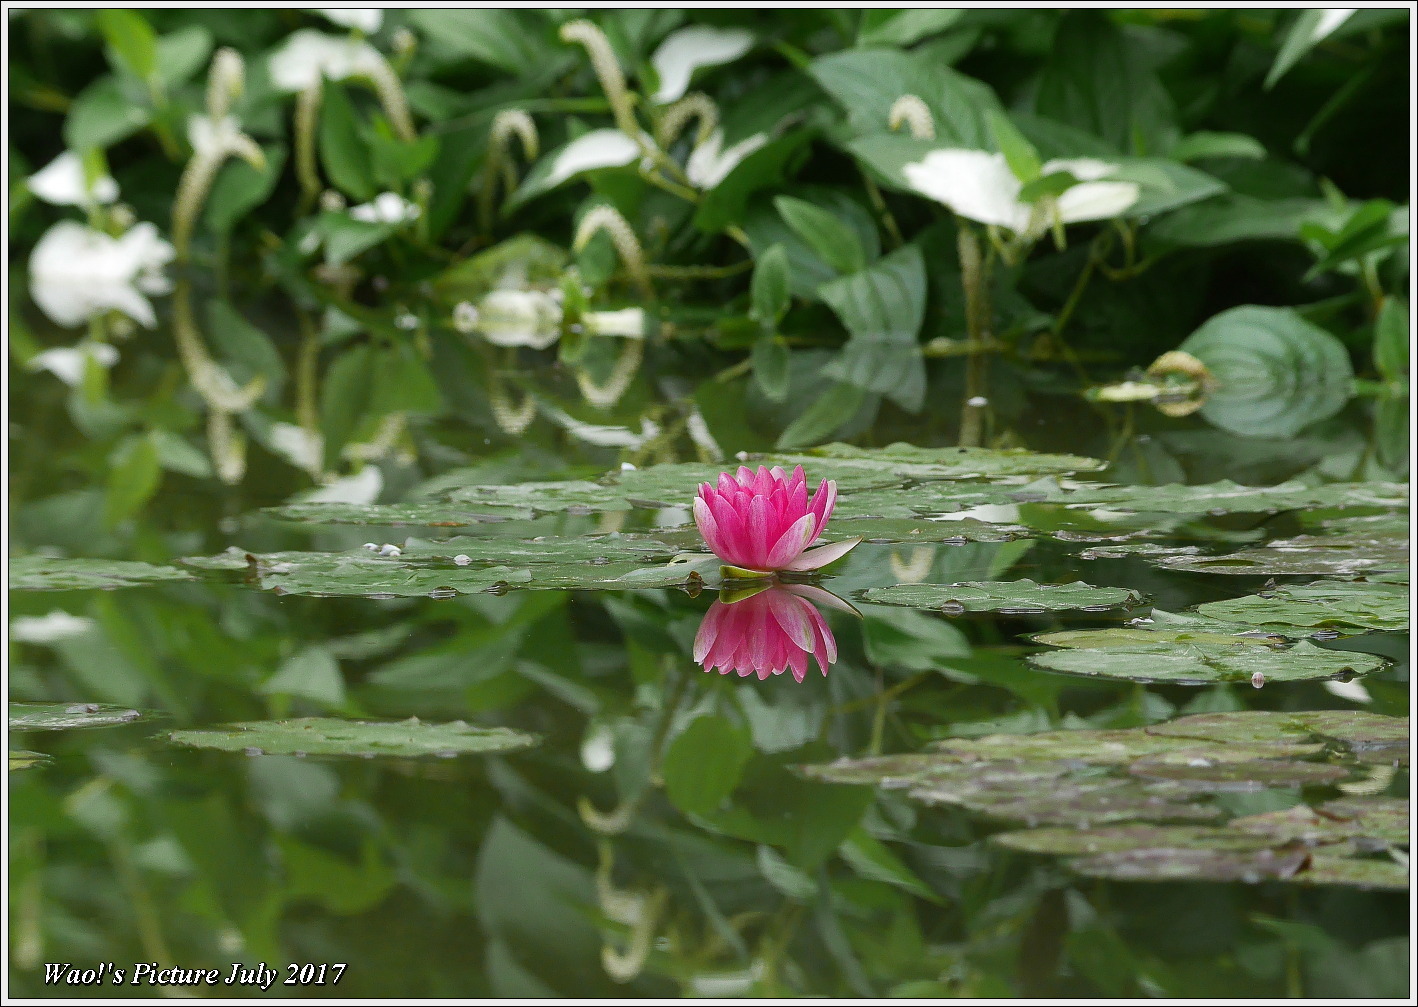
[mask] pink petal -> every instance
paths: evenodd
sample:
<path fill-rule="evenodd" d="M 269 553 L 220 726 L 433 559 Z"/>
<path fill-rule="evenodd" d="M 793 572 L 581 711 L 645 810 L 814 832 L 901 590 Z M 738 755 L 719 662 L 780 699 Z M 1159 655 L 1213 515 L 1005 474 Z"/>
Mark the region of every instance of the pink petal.
<path fill-rule="evenodd" d="M 774 622 L 781 635 L 796 648 L 807 652 L 814 644 L 811 621 L 805 610 L 812 608 L 807 603 L 785 592 L 779 591 L 770 591 L 765 593 Z"/>
<path fill-rule="evenodd" d="M 715 554 L 730 564 L 739 565 L 751 565 L 747 544 L 747 536 L 743 519 L 730 502 L 721 496 L 710 497 L 709 506 L 716 523 L 719 542 L 723 551 L 715 550 Z"/>
<path fill-rule="evenodd" d="M 724 620 L 724 613 L 728 607 L 716 601 L 710 608 L 702 621 L 695 638 L 693 655 L 696 663 L 703 664 L 705 659 L 709 654 L 719 634 L 720 627 Z"/>
<path fill-rule="evenodd" d="M 821 534 L 835 506 L 836 496 L 836 488 L 835 481 L 823 480 L 809 505 L 809 510 L 818 518 L 812 542 Z"/>
<path fill-rule="evenodd" d="M 696 497 L 693 502 L 693 511 L 695 523 L 711 552 L 719 556 L 723 548 L 717 523 L 714 518 L 709 504 L 702 497 Z"/>
<path fill-rule="evenodd" d="M 735 478 L 740 485 L 746 487 L 750 487 L 754 479 L 754 472 L 742 464 L 738 469 Z"/>
<path fill-rule="evenodd" d="M 846 555 L 862 541 L 861 537 L 854 538 L 808 550 L 789 563 L 783 569 L 800 572 L 817 570 Z"/>
<path fill-rule="evenodd" d="M 799 557 L 813 537 L 815 519 L 812 514 L 805 514 L 785 530 L 773 546 L 766 559 L 766 568 L 774 570 L 782 569 L 788 564 Z"/>
<path fill-rule="evenodd" d="M 749 559 L 748 566 L 764 569 L 771 546 L 767 499 L 763 496 L 755 496 L 749 502 L 747 520 L 745 525 L 747 552 Z"/>

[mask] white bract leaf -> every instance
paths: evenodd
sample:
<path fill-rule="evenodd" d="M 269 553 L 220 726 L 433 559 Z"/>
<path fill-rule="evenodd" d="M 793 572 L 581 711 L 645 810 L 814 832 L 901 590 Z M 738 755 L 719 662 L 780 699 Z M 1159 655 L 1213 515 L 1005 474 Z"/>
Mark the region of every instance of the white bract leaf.
<path fill-rule="evenodd" d="M 651 58 L 651 63 L 659 79 L 659 87 L 652 99 L 655 103 L 662 104 L 677 100 L 686 93 L 692 74 L 700 67 L 721 65 L 737 59 L 753 46 L 753 33 L 745 29 L 721 29 L 705 26 L 691 26 L 672 32 L 659 46 Z"/>
<path fill-rule="evenodd" d="M 290 92 L 303 91 L 315 85 L 323 78 L 339 80 L 358 75 L 369 75 L 373 69 L 376 73 L 383 59 L 370 44 L 352 38 L 328 35 L 311 29 L 303 29 L 294 33 L 269 58 L 270 77 L 279 90 Z"/>
<path fill-rule="evenodd" d="M 1095 159 L 1058 159 L 1043 164 L 1040 176 L 1069 171 L 1080 182 L 1056 197 L 1031 204 L 1019 200 L 1022 185 L 1009 168 L 1003 154 L 963 149 L 942 149 L 929 152 L 922 161 L 905 165 L 902 172 L 911 188 L 942 203 L 961 216 L 1035 238 L 1046 232 L 1055 224 L 1114 218 L 1124 212 L 1139 199 L 1139 187 L 1132 182 L 1099 181 L 1118 167 Z"/>
<path fill-rule="evenodd" d="M 48 317 L 61 326 L 74 327 L 108 311 L 117 310 L 150 329 L 157 323 L 152 307 L 144 294 L 166 294 L 171 285 L 160 269 L 174 258 L 172 246 L 160 237 L 154 224 L 140 223 L 118 238 L 71 221 L 61 221 L 49 229 L 36 246 L 30 258 L 30 289 L 33 300 Z"/>
<path fill-rule="evenodd" d="M 592 131 L 570 142 L 556 154 L 543 184 L 543 188 L 552 188 L 582 172 L 609 167 L 621 167 L 632 163 L 640 154 L 640 148 L 636 141 L 619 130 L 606 128 Z"/>
<path fill-rule="evenodd" d="M 56 609 L 41 617 L 21 617 L 13 619 L 10 624 L 10 637 L 12 641 L 46 644 L 81 635 L 95 626 L 95 621 L 91 618 L 76 616 L 64 611 Z"/>
<path fill-rule="evenodd" d="M 563 313 L 561 305 L 548 293 L 542 291 L 501 289 L 490 292 L 477 306 L 478 330 L 486 341 L 498 346 L 525 346 L 544 350 L 559 338 Z"/>
<path fill-rule="evenodd" d="M 228 115 L 216 120 L 204 115 L 192 115 L 188 122 L 188 139 L 195 153 L 200 156 L 223 154 L 232 149 L 241 133 L 239 121 L 233 116 Z"/>
<path fill-rule="evenodd" d="M 417 205 L 392 192 L 383 192 L 372 201 L 352 207 L 349 211 L 350 217 L 356 220 L 373 223 L 400 224 L 417 219 L 421 211 Z"/>
<path fill-rule="evenodd" d="M 30 176 L 26 184 L 31 191 L 41 199 L 51 204 L 83 206 L 94 203 L 109 204 L 117 199 L 119 192 L 116 181 L 107 175 L 97 178 L 90 187 L 86 182 L 83 164 L 76 154 L 66 151 L 54 159 L 49 165 Z"/>
<path fill-rule="evenodd" d="M 268 434 L 270 447 L 297 467 L 309 471 L 317 471 L 322 464 L 324 445 L 322 436 L 317 432 L 313 432 L 294 424 L 278 422 L 272 425 Z"/>
<path fill-rule="evenodd" d="M 587 334 L 639 339 L 644 337 L 645 329 L 645 312 L 642 308 L 631 307 L 617 310 L 585 312 L 582 317 L 582 323 Z"/>
<path fill-rule="evenodd" d="M 383 481 L 381 471 L 375 465 L 367 465 L 354 475 L 337 479 L 321 487 L 300 496 L 301 502 L 316 502 L 358 504 L 371 504 L 377 499 L 382 489 Z"/>
<path fill-rule="evenodd" d="M 704 190 L 715 188 L 744 159 L 767 143 L 768 137 L 766 133 L 757 133 L 723 151 L 722 147 L 724 138 L 722 130 L 715 130 L 707 140 L 692 152 L 686 164 L 686 175 L 697 188 Z"/>
<path fill-rule="evenodd" d="M 1312 35 L 1312 43 L 1318 43 L 1336 30 L 1358 10 L 1351 8 L 1330 8 L 1322 11 L 1314 27 Z"/>
<path fill-rule="evenodd" d="M 383 9 L 375 8 L 307 8 L 332 22 L 346 27 L 355 28 L 367 34 L 378 31 L 382 24 L 383 16 Z"/>
<path fill-rule="evenodd" d="M 120 357 L 117 349 L 106 343 L 83 342 L 73 347 L 57 347 L 39 353 L 28 362 L 27 367 L 34 371 L 48 371 L 73 388 L 81 382 L 88 359 L 92 359 L 104 368 L 112 368 Z"/>

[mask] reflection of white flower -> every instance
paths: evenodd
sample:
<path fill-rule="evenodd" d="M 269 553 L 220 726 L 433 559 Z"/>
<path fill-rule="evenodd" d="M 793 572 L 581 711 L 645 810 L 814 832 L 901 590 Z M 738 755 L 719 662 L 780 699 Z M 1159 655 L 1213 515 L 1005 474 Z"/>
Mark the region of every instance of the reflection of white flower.
<path fill-rule="evenodd" d="M 640 148 L 633 139 L 617 129 L 606 128 L 589 132 L 567 144 L 556 154 L 543 184 L 549 189 L 582 172 L 601 168 L 626 166 L 642 154 Z"/>
<path fill-rule="evenodd" d="M 563 312 L 557 300 L 548 293 L 536 290 L 516 290 L 505 289 L 491 291 L 477 306 L 478 330 L 488 342 L 501 346 L 526 346 L 543 350 L 558 340 Z"/>
<path fill-rule="evenodd" d="M 323 437 L 317 432 L 313 432 L 295 424 L 275 422 L 267 433 L 270 447 L 297 467 L 309 471 L 319 471 L 322 463 L 324 448 Z"/>
<path fill-rule="evenodd" d="M 417 205 L 392 192 L 384 192 L 368 203 L 357 205 L 349 209 L 350 217 L 359 221 L 371 223 L 399 224 L 415 220 L 419 217 L 421 211 Z"/>
<path fill-rule="evenodd" d="M 644 338 L 646 317 L 643 309 L 633 307 L 610 311 L 588 311 L 582 317 L 582 322 L 587 334 L 638 339 Z"/>
<path fill-rule="evenodd" d="M 303 502 L 347 503 L 352 504 L 369 504 L 376 501 L 382 489 L 383 481 L 380 469 L 373 465 L 366 465 L 355 475 L 336 479 L 314 490 L 299 495 L 297 499 Z"/>
<path fill-rule="evenodd" d="M 687 177 L 698 188 L 706 190 L 713 188 L 747 157 L 766 144 L 768 138 L 766 133 L 757 133 L 739 142 L 726 150 L 722 150 L 724 136 L 722 129 L 716 129 L 705 142 L 696 147 L 689 157 L 685 167 Z"/>
<path fill-rule="evenodd" d="M 332 22 L 346 27 L 355 28 L 366 34 L 378 31 L 383 21 L 383 9 L 375 8 L 309 8 L 308 10 L 321 15 Z"/>
<path fill-rule="evenodd" d="M 107 368 L 114 366 L 119 358 L 118 350 L 110 344 L 85 341 L 73 347 L 57 347 L 41 352 L 29 360 L 27 367 L 34 371 L 48 371 L 73 388 L 80 383 L 88 360 L 92 359 L 100 366 Z"/>
<path fill-rule="evenodd" d="M 96 625 L 92 618 L 76 616 L 56 608 L 44 617 L 20 617 L 12 619 L 10 626 L 10 636 L 13 641 L 46 644 L 84 634 Z"/>
<path fill-rule="evenodd" d="M 173 258 L 173 247 L 160 237 L 154 224 L 140 222 L 119 239 L 72 221 L 61 221 L 49 229 L 35 248 L 30 258 L 30 289 L 34 301 L 48 317 L 62 326 L 75 327 L 114 308 L 150 329 L 157 323 L 152 307 L 144 294 L 165 294 L 171 286 L 160 270 Z"/>
<path fill-rule="evenodd" d="M 196 154 L 201 155 L 224 153 L 231 149 L 241 134 L 240 124 L 234 116 L 228 115 L 216 120 L 204 115 L 192 115 L 188 121 L 188 134 L 189 142 Z"/>
<path fill-rule="evenodd" d="M 105 175 L 95 180 L 91 186 L 86 183 L 84 167 L 79 157 L 72 152 L 67 151 L 58 156 L 47 166 L 29 177 L 26 184 L 33 193 L 41 199 L 51 204 L 83 206 L 91 203 L 110 204 L 118 198 L 119 190 L 115 180 Z"/>
<path fill-rule="evenodd" d="M 1037 238 L 1055 224 L 1104 219 L 1119 216 L 1137 201 L 1139 187 L 1132 182 L 1095 181 L 1117 170 L 1116 166 L 1093 159 L 1065 159 L 1049 161 L 1042 166 L 1042 177 L 1057 172 L 1069 172 L 1080 182 L 1052 199 L 1045 198 L 1032 205 L 1020 200 L 1021 183 L 1009 169 L 1003 154 L 961 149 L 942 149 L 929 152 L 922 161 L 906 165 L 902 171 L 911 187 L 922 194 L 938 200 L 963 217 Z"/>
<path fill-rule="evenodd" d="M 753 44 L 753 33 L 746 29 L 721 29 L 699 25 L 678 30 L 670 34 L 655 51 L 650 61 L 659 79 L 659 87 L 652 99 L 660 105 L 676 100 L 686 93 L 693 72 L 700 67 L 721 65 L 733 61 L 749 50 Z"/>
<path fill-rule="evenodd" d="M 329 35 L 310 29 L 302 29 L 289 36 L 281 47 L 271 55 L 269 64 L 270 76 L 278 89 L 288 92 L 302 91 L 317 84 L 322 77 L 335 80 L 378 72 L 382 58 L 372 46 L 356 39 Z"/>

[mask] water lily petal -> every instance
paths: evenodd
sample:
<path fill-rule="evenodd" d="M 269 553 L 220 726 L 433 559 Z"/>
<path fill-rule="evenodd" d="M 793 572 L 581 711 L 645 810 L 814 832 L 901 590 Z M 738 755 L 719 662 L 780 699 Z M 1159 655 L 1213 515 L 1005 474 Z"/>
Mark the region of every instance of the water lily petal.
<path fill-rule="evenodd" d="M 787 565 L 784 569 L 800 572 L 817 570 L 841 558 L 862 542 L 861 536 L 854 538 L 808 550 Z"/>
<path fill-rule="evenodd" d="M 809 513 L 804 515 L 787 528 L 773 545 L 766 558 L 766 568 L 771 569 L 783 569 L 801 554 L 813 537 L 815 528 L 815 516 Z"/>

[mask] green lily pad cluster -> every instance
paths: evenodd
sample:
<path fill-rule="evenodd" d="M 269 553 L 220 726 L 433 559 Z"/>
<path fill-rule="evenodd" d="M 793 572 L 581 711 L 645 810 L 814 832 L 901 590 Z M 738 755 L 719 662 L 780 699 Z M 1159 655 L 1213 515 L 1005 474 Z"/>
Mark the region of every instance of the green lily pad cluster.
<path fill-rule="evenodd" d="M 947 585 L 935 584 L 900 584 L 868 589 L 864 595 L 865 600 L 883 604 L 936 610 L 951 614 L 992 612 L 1007 615 L 1039 615 L 1052 612 L 1109 612 L 1132 609 L 1143 604 L 1144 598 L 1136 592 L 1124 588 L 1096 587 L 1080 581 L 1059 585 L 1039 584 L 1028 578 L 1007 582 L 967 582 Z"/>
<path fill-rule="evenodd" d="M 259 755 L 302 755 L 373 758 L 449 758 L 461 755 L 509 752 L 534 746 L 539 740 L 536 736 L 505 728 L 476 727 L 460 721 L 445 723 L 426 723 L 415 717 L 399 722 L 374 722 L 316 717 L 228 724 L 173 732 L 168 737 L 173 744 L 187 747 Z"/>
<path fill-rule="evenodd" d="M 1115 730 L 1070 730 L 940 741 L 927 752 L 851 760 L 801 767 L 806 776 L 820 781 L 903 790 L 920 803 L 953 807 L 1010 827 L 992 839 L 1011 849 L 1063 857 L 1079 873 L 1119 880 L 1281 881 L 1296 884 L 1405 889 L 1407 885 L 1408 808 L 1405 801 L 1381 795 L 1395 765 L 1406 764 L 1409 720 L 1362 712 L 1332 711 L 1286 713 L 1249 711 L 1196 715 L 1146 727 Z M 1291 807 L 1259 814 L 1231 815 L 1224 795 L 1263 792 L 1294 797 Z"/>

